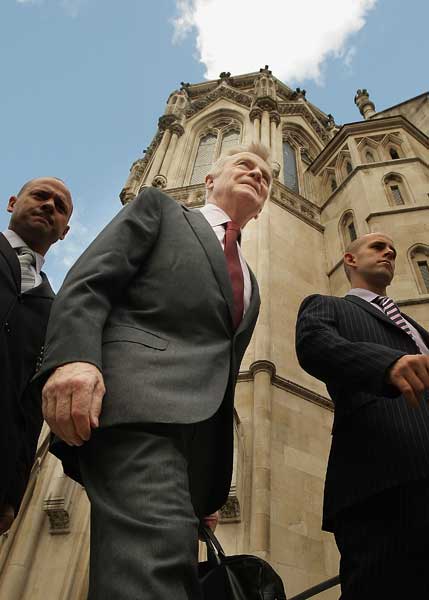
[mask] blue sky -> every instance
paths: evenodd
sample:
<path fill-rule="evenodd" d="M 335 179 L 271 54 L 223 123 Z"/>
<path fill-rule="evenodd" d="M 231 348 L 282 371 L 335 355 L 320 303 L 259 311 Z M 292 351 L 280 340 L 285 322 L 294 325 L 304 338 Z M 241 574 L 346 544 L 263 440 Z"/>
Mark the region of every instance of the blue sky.
<path fill-rule="evenodd" d="M 75 205 L 71 231 L 66 240 L 53 246 L 47 257 L 45 269 L 57 290 L 69 267 L 84 248 L 121 207 L 118 196 L 132 163 L 150 143 L 169 93 L 180 86 L 180 81 L 198 82 L 223 70 L 238 74 L 256 70 L 268 63 L 276 76 L 292 87 L 305 87 L 309 100 L 335 117 L 337 124 L 361 119 L 353 100 L 357 88 L 367 87 L 378 111 L 429 90 L 427 75 L 429 3 L 418 0 L 302 0 L 298 3 L 287 0 L 124 0 L 2 0 L 0 10 L 0 190 L 1 194 L 0 231 L 7 227 L 8 215 L 5 210 L 9 196 L 16 192 L 26 180 L 39 175 L 53 175 L 64 179 L 71 190 Z"/>

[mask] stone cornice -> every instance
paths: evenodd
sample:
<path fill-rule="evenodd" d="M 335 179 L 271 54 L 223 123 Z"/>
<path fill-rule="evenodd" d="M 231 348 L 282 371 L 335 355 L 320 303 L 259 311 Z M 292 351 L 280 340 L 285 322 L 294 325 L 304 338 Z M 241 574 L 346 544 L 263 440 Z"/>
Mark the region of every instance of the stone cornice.
<path fill-rule="evenodd" d="M 425 304 L 429 304 L 429 294 L 425 294 L 420 297 L 416 298 L 407 298 L 409 299 L 396 300 L 396 303 L 400 306 L 408 306 Z"/>
<path fill-rule="evenodd" d="M 332 400 L 329 398 L 321 395 L 297 383 L 279 376 L 276 372 L 275 364 L 267 360 L 259 360 L 250 365 L 249 370 L 240 372 L 238 378 L 238 382 L 246 382 L 253 381 L 256 373 L 263 371 L 269 373 L 272 385 L 283 390 L 287 391 L 308 401 L 331 411 L 333 411 L 334 407 Z"/>
<path fill-rule="evenodd" d="M 402 207 L 398 207 L 392 208 L 388 210 L 379 211 L 371 213 L 367 216 L 365 220 L 369 223 L 372 218 L 380 216 L 386 216 L 398 214 L 403 213 L 419 211 L 425 210 L 429 210 L 429 204 L 424 205 L 409 205 Z"/>
<path fill-rule="evenodd" d="M 395 116 L 356 122 L 343 125 L 338 132 L 315 159 L 310 167 L 311 172 L 316 175 L 324 168 L 331 159 L 337 150 L 341 148 L 349 136 L 373 134 L 378 131 L 396 129 L 403 129 L 412 135 L 427 148 L 429 148 L 429 138 L 419 129 L 403 116 L 399 115 Z"/>

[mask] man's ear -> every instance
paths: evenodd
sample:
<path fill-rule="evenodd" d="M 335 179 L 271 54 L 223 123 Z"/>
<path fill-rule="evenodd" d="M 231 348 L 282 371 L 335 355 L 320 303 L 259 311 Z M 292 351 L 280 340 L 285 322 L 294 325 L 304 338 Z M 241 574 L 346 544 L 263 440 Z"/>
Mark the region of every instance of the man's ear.
<path fill-rule="evenodd" d="M 62 240 L 64 239 L 70 229 L 70 226 L 67 225 L 63 233 L 60 237 L 59 239 Z"/>
<path fill-rule="evenodd" d="M 347 252 L 344 256 L 344 263 L 349 266 L 355 266 L 356 262 L 355 256 L 351 253 Z"/>
<path fill-rule="evenodd" d="M 207 174 L 205 178 L 205 186 L 207 190 L 211 190 L 213 186 L 214 177 L 210 174 Z"/>
<path fill-rule="evenodd" d="M 11 196 L 9 199 L 9 201 L 7 207 L 7 212 L 12 213 L 14 209 L 14 207 L 18 199 L 16 196 Z"/>

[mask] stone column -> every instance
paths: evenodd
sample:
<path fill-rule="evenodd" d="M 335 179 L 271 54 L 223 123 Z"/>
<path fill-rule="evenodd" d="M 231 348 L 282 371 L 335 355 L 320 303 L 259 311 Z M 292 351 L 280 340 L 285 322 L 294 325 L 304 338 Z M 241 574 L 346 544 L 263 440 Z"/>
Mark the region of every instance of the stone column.
<path fill-rule="evenodd" d="M 185 132 L 182 126 L 176 123 L 172 125 L 169 129 L 171 134 L 171 137 L 165 157 L 161 167 L 160 172 L 166 177 L 167 181 L 170 175 L 170 181 L 171 179 L 171 170 L 174 155 L 179 137 Z M 170 188 L 171 186 L 171 180 L 170 182 Z"/>
<path fill-rule="evenodd" d="M 169 129 L 166 129 L 163 134 L 163 136 L 159 146 L 156 152 L 155 157 L 147 177 L 147 181 L 150 186 L 152 182 L 156 175 L 158 175 L 161 165 L 165 157 L 170 140 L 171 136 L 171 133 Z"/>
<path fill-rule="evenodd" d="M 269 561 L 270 549 L 271 480 L 271 379 L 275 371 L 274 365 L 268 361 L 257 361 L 250 366 L 250 370 L 254 378 L 253 391 L 253 433 L 252 466 L 251 511 L 249 549 L 250 553 L 254 553 Z"/>
<path fill-rule="evenodd" d="M 270 111 L 270 127 L 271 128 L 270 135 L 271 161 L 279 162 L 277 132 L 277 128 L 280 123 L 280 115 L 275 111 Z"/>
<path fill-rule="evenodd" d="M 261 127 L 261 143 L 268 147 L 269 149 L 270 145 L 270 116 L 268 111 L 264 110 L 262 114 Z"/>
<path fill-rule="evenodd" d="M 261 122 L 262 111 L 261 110 L 257 108 L 253 108 L 250 112 L 249 117 L 250 119 L 253 123 L 253 141 L 257 143 L 260 142 L 260 138 Z"/>

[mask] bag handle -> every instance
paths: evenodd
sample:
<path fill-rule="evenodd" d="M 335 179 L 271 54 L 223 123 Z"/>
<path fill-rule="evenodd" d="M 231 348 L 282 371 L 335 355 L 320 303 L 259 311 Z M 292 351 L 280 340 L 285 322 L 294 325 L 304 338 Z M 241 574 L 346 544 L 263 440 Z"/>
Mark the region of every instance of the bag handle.
<path fill-rule="evenodd" d="M 223 549 L 219 541 L 209 526 L 201 525 L 200 528 L 200 534 L 204 542 L 206 543 L 208 552 L 215 560 L 218 565 L 222 564 L 222 559 L 226 557 L 225 551 Z"/>

